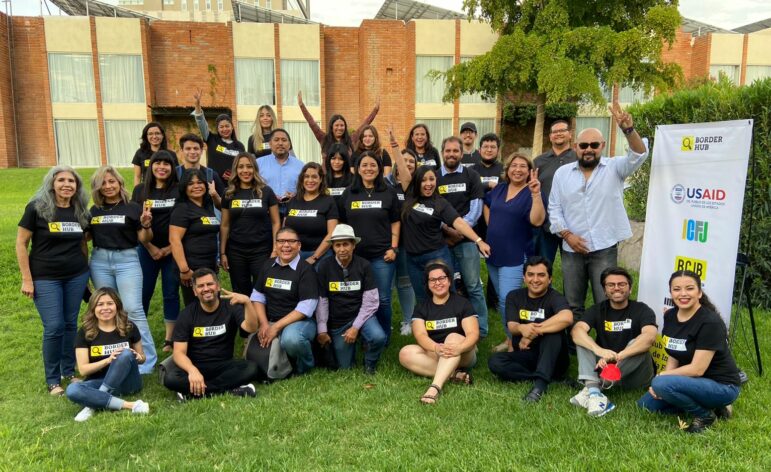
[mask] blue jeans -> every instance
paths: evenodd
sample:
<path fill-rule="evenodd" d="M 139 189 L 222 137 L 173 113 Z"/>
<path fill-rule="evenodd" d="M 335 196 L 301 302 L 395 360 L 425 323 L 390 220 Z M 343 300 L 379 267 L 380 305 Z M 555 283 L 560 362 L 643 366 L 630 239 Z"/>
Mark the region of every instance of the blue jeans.
<path fill-rule="evenodd" d="M 91 265 L 91 278 L 94 284 L 95 288 L 110 287 L 117 290 L 129 319 L 139 332 L 142 339 L 142 344 L 146 361 L 139 369 L 141 374 L 151 373 L 157 360 L 157 356 L 152 335 L 142 304 L 143 277 L 138 254 L 136 248 L 121 250 L 110 250 L 96 247 L 92 250 Z"/>
<path fill-rule="evenodd" d="M 584 313 L 586 296 L 588 284 L 591 280 L 594 303 L 598 303 L 606 299 L 605 293 L 600 281 L 601 272 L 609 267 L 617 265 L 617 244 L 608 248 L 583 254 L 563 250 L 561 254 L 564 294 L 574 314 L 574 319 L 580 319 Z"/>
<path fill-rule="evenodd" d="M 694 417 L 706 417 L 710 415 L 711 410 L 728 405 L 734 402 L 740 393 L 740 387 L 730 384 L 724 384 L 702 377 L 690 377 L 674 375 L 661 375 L 653 378 L 651 386 L 661 400 L 654 399 L 648 391 L 638 402 L 638 406 L 653 412 L 657 412 L 675 414 L 683 411 L 689 413 Z"/>
<path fill-rule="evenodd" d="M 367 345 L 367 350 L 364 355 L 364 362 L 366 367 L 376 367 L 378 361 L 386 345 L 386 335 L 375 317 L 368 319 L 362 326 L 359 331 L 359 336 Z M 353 324 L 353 320 L 344 326 L 338 329 L 330 330 L 329 334 L 332 340 L 336 358 L 341 369 L 347 369 L 351 368 L 355 359 L 356 343 L 347 344 L 344 340 L 343 335 Z"/>
<path fill-rule="evenodd" d="M 151 299 L 154 293 L 158 275 L 160 272 L 162 287 L 164 320 L 167 322 L 176 322 L 180 311 L 179 282 L 179 272 L 172 256 L 170 255 L 158 260 L 154 260 L 144 246 L 139 245 L 137 250 L 143 278 L 142 291 L 142 305 L 145 314 L 149 314 L 149 308 Z"/>
<path fill-rule="evenodd" d="M 88 270 L 83 274 L 64 280 L 33 280 L 34 290 L 34 303 L 39 314 L 43 325 L 43 332 L 42 353 L 46 381 L 48 385 L 59 384 L 62 376 L 71 376 L 75 374 L 75 353 L 74 348 L 77 331 L 77 321 L 81 303 L 89 276 Z"/>
<path fill-rule="evenodd" d="M 409 324 L 411 322 L 415 304 L 415 294 L 410 279 L 407 262 L 408 258 L 406 251 L 402 250 L 397 254 L 394 284 L 396 288 L 403 317 L 401 322 Z"/>
<path fill-rule="evenodd" d="M 489 263 L 487 265 L 490 283 L 492 283 L 498 295 L 498 308 L 501 318 L 504 330 L 507 338 L 511 338 L 511 334 L 508 329 L 506 319 L 505 303 L 506 297 L 511 291 L 522 287 L 523 275 L 523 265 L 515 266 L 503 266 L 499 267 Z"/>
<path fill-rule="evenodd" d="M 316 333 L 316 322 L 311 318 L 307 318 L 299 321 L 294 322 L 283 328 L 279 340 L 281 347 L 289 357 L 295 360 L 296 374 L 302 374 L 310 370 L 314 367 L 314 360 L 311 343 L 315 339 Z"/>
<path fill-rule="evenodd" d="M 66 397 L 77 404 L 94 409 L 121 409 L 123 402 L 116 397 L 137 392 L 142 389 L 142 381 L 135 356 L 130 350 L 125 349 L 109 364 L 107 372 L 104 378 L 87 380 L 69 385 L 66 390 Z M 101 386 L 106 390 L 100 390 Z"/>
<path fill-rule="evenodd" d="M 556 253 L 562 241 L 562 239 L 558 236 L 548 232 L 544 227 L 533 228 L 534 240 L 534 250 L 535 254 L 545 258 L 553 265 L 556 257 Z"/>
<path fill-rule="evenodd" d="M 386 342 L 390 341 L 392 314 L 391 299 L 392 283 L 396 268 L 396 262 L 385 262 L 381 256 L 369 260 L 373 278 L 378 290 L 379 298 L 379 306 L 376 314 L 377 320 L 386 335 Z"/>
<path fill-rule="evenodd" d="M 407 261 L 407 267 L 417 305 L 426 299 L 426 283 L 424 277 L 425 268 L 429 262 L 439 260 L 445 263 L 452 268 L 451 254 L 447 246 L 443 246 L 442 248 L 418 255 L 408 254 Z"/>
<path fill-rule="evenodd" d="M 451 256 L 453 262 L 451 266 L 461 273 L 468 297 L 478 317 L 480 334 L 481 337 L 486 337 L 488 332 L 488 315 L 487 306 L 481 282 L 481 271 L 480 254 L 476 244 L 470 241 L 464 241 L 450 248 Z"/>

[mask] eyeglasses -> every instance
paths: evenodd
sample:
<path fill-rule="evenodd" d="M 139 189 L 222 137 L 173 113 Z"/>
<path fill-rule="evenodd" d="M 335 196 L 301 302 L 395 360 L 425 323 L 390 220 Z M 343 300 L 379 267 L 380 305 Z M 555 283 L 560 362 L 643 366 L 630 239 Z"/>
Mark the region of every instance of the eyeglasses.
<path fill-rule="evenodd" d="M 569 130 L 567 127 L 566 129 L 562 129 L 552 130 L 549 132 L 552 134 L 557 134 L 569 132 Z"/>
<path fill-rule="evenodd" d="M 615 288 L 619 288 L 621 289 L 626 288 L 630 285 L 626 282 L 621 282 L 617 283 L 606 283 L 605 286 L 607 288 L 611 288 L 609 289 Z"/>
<path fill-rule="evenodd" d="M 583 143 L 578 143 L 578 147 L 582 150 L 585 150 L 590 147 L 595 150 L 599 148 L 603 143 L 604 142 L 589 142 L 591 143 L 581 142 Z"/>
<path fill-rule="evenodd" d="M 291 244 L 295 244 L 299 242 L 299 239 L 277 239 L 276 241 L 277 245 Z"/>
<path fill-rule="evenodd" d="M 435 284 L 442 283 L 448 280 L 448 276 L 444 275 L 439 277 L 433 278 L 428 278 L 428 283 L 431 284 Z"/>

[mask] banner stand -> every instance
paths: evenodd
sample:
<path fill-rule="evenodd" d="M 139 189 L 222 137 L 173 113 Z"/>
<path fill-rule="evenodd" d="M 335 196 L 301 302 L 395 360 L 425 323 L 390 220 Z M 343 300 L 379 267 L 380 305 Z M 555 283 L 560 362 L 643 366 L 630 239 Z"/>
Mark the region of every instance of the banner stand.
<path fill-rule="evenodd" d="M 749 274 L 749 257 L 742 253 L 737 254 L 737 269 L 741 271 L 741 278 L 740 287 L 738 293 L 738 299 L 735 305 L 735 311 L 731 319 L 731 326 L 729 332 L 729 343 L 731 350 L 735 352 L 737 334 L 741 331 L 744 335 L 744 329 L 742 329 L 742 307 L 746 308 L 749 316 L 754 344 L 756 360 L 755 369 L 759 376 L 763 376 L 763 369 L 761 355 L 752 304 L 751 295 L 751 290 L 752 280 Z M 743 301 L 747 304 L 743 306 Z"/>

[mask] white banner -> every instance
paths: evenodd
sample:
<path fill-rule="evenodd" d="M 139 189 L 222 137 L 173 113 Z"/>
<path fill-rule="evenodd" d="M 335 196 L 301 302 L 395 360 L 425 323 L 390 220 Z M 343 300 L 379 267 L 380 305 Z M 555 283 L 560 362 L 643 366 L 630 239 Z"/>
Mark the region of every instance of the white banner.
<path fill-rule="evenodd" d="M 718 309 L 727 326 L 730 322 L 736 258 L 738 247 L 744 194 L 752 132 L 753 119 L 721 122 L 657 126 L 652 159 L 638 297 L 656 311 L 660 329 L 664 310 L 674 306 L 669 298 L 668 279 L 672 272 L 683 269 L 691 270 L 700 275 L 705 291 Z"/>

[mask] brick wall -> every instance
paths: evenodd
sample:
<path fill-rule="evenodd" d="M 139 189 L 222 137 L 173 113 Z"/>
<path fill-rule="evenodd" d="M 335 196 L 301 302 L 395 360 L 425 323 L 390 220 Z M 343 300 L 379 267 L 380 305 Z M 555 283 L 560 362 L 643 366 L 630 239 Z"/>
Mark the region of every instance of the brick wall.
<path fill-rule="evenodd" d="M 353 129 L 358 127 L 363 116 L 360 115 L 359 102 L 361 90 L 360 85 L 360 80 L 362 73 L 359 60 L 359 28 L 347 27 L 323 27 L 323 47 L 325 66 L 321 70 L 321 75 L 324 79 L 325 86 L 325 102 L 324 113 L 320 121 L 320 126 L 325 130 L 329 119 L 334 114 L 339 114 L 345 117 L 349 127 Z"/>
<path fill-rule="evenodd" d="M 693 58 L 693 49 L 691 45 L 691 34 L 678 29 L 675 40 L 670 46 L 665 44 L 662 51 L 662 61 L 669 63 L 676 63 L 681 66 L 683 74 L 685 80 L 690 80 L 693 76 L 692 64 Z"/>
<path fill-rule="evenodd" d="M 10 53 L 10 40 L 12 39 L 9 34 L 8 21 L 9 18 L 0 12 L 0 167 L 15 167 L 17 163 L 16 142 L 14 122 L 14 117 L 11 58 Z"/>
<path fill-rule="evenodd" d="M 711 41 L 711 33 L 707 33 L 707 34 L 694 39 L 692 51 L 691 72 L 690 78 L 707 76 L 709 73 Z"/>

